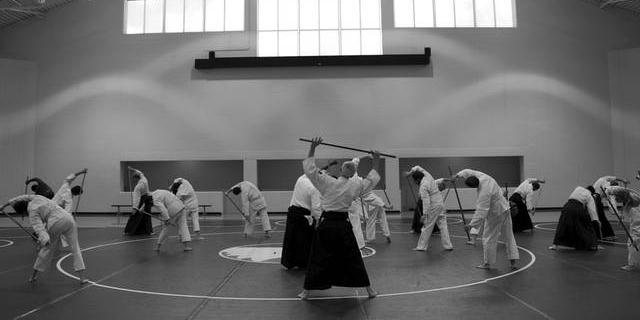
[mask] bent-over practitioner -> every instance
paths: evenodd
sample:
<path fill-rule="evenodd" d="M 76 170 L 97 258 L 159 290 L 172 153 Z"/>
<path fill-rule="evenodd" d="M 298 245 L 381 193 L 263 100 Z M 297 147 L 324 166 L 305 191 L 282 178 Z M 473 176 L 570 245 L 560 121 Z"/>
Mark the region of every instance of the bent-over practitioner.
<path fill-rule="evenodd" d="M 533 226 L 530 214 L 533 209 L 533 202 L 534 193 L 540 189 L 540 184 L 546 182 L 543 180 L 532 178 L 526 178 L 515 190 L 513 194 L 509 197 L 510 205 L 513 208 L 512 211 L 513 232 L 519 232 L 527 230 L 532 230 Z"/>
<path fill-rule="evenodd" d="M 568 247 L 580 250 L 597 250 L 601 248 L 597 245 L 597 235 L 596 231 L 599 227 L 597 212 L 596 211 L 594 198 L 591 191 L 578 185 L 570 195 L 568 200 L 562 208 L 561 213 L 556 230 L 552 246 L 548 247 L 551 251 L 562 247 Z"/>
<path fill-rule="evenodd" d="M 77 226 L 72 215 L 56 204 L 54 201 L 39 195 L 22 195 L 13 198 L 0 208 L 0 211 L 8 206 L 12 206 L 17 213 L 25 214 L 28 213 L 31 225 L 37 236 L 40 247 L 33 269 L 34 269 L 29 281 L 32 282 L 36 281 L 39 272 L 44 272 L 49 267 L 61 244 L 61 236 L 64 235 L 71 247 L 71 251 L 73 259 L 73 266 L 82 284 L 88 281 L 85 276 L 85 266 L 79 244 L 78 237 Z"/>
<path fill-rule="evenodd" d="M 472 219 L 465 228 L 478 227 L 484 220 L 484 230 L 482 235 L 483 249 L 483 263 L 476 268 L 488 269 L 495 263 L 496 259 L 497 243 L 500 235 L 502 234 L 505 244 L 507 257 L 510 261 L 512 269 L 516 269 L 516 262 L 519 258 L 519 254 L 513 232 L 509 205 L 502 192 L 501 188 L 493 178 L 486 174 L 479 171 L 469 169 L 465 169 L 457 173 L 454 178 L 459 177 L 465 179 L 465 184 L 469 187 L 478 189 L 478 195 L 475 212 Z"/>
<path fill-rule="evenodd" d="M 245 217 L 244 224 L 244 236 L 245 238 L 252 234 L 256 223 L 257 216 L 260 216 L 262 225 L 266 238 L 270 238 L 271 227 L 267 209 L 267 204 L 260 190 L 252 183 L 248 181 L 242 181 L 232 187 L 226 192 L 227 194 L 231 192 L 236 195 L 239 195 L 242 203 L 242 213 Z"/>
<path fill-rule="evenodd" d="M 412 177 L 413 181 L 419 186 L 419 193 L 423 206 L 423 212 L 421 233 L 417 245 L 413 250 L 420 251 L 426 251 L 429 246 L 429 241 L 435 225 L 437 224 L 440 230 L 441 243 L 444 249 L 448 251 L 453 250 L 453 246 L 450 240 L 446 218 L 446 212 L 443 201 L 442 190 L 444 190 L 444 179 L 435 180 L 430 173 L 420 166 L 415 166 L 406 174 Z"/>
<path fill-rule="evenodd" d="M 183 251 L 190 251 L 193 249 L 190 247 L 191 237 L 188 230 L 185 207 L 181 200 L 177 198 L 174 194 L 167 190 L 159 189 L 142 196 L 141 200 L 145 205 L 145 207 L 156 207 L 160 212 L 161 218 L 164 222 L 154 251 L 160 251 L 160 248 L 167 238 L 168 236 L 168 226 L 172 224 L 176 225 L 184 247 Z M 150 213 L 150 211 L 145 212 Z"/>
<path fill-rule="evenodd" d="M 205 238 L 201 236 L 200 226 L 199 221 L 199 205 L 197 196 L 193 187 L 187 179 L 181 178 L 176 178 L 170 188 L 170 191 L 175 195 L 182 201 L 185 206 L 186 215 L 191 217 L 193 227 L 193 231 L 197 240 L 204 240 Z"/>
<path fill-rule="evenodd" d="M 605 195 L 602 190 L 603 187 L 605 189 L 611 186 L 617 186 L 621 183 L 628 184 L 627 180 L 613 176 L 603 176 L 596 180 L 593 185 L 594 193 L 594 198 L 596 210 L 600 224 L 600 227 L 598 237 L 603 240 L 610 241 L 615 241 L 616 237 L 615 233 L 605 214 L 604 207 L 605 202 L 608 208 L 610 203 L 604 199 Z M 613 205 L 617 205 L 615 199 L 610 199 Z"/>

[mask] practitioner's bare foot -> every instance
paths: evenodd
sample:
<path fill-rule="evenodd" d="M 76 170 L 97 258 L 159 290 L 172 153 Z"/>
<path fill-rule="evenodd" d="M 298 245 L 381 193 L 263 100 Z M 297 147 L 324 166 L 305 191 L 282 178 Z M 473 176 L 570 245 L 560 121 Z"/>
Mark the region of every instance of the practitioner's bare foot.
<path fill-rule="evenodd" d="M 416 251 L 424 251 L 422 252 L 426 251 L 426 248 L 420 248 L 416 247 L 411 250 Z"/>
<path fill-rule="evenodd" d="M 470 240 L 466 241 L 466 244 L 469 245 L 475 246 L 476 242 L 475 244 L 475 240 Z"/>
<path fill-rule="evenodd" d="M 516 265 L 516 261 L 518 260 L 513 259 L 511 260 L 510 261 L 511 268 L 512 270 L 516 270 L 519 268 Z"/>
<path fill-rule="evenodd" d="M 248 238 L 248 234 L 246 233 L 243 234 L 243 235 L 245 239 Z"/>
<path fill-rule="evenodd" d="M 483 269 L 490 269 L 490 264 L 484 263 L 483 264 L 476 266 L 476 268 Z"/>
<path fill-rule="evenodd" d="M 265 238 L 271 238 L 270 232 L 269 231 L 265 231 Z"/>
<path fill-rule="evenodd" d="M 634 271 L 637 269 L 633 266 L 629 265 L 626 265 L 619 268 L 625 271 L 632 272 L 630 271 Z"/>
<path fill-rule="evenodd" d="M 391 239 L 390 236 L 388 236 L 386 237 L 387 243 L 391 243 Z"/>
<path fill-rule="evenodd" d="M 28 282 L 33 283 L 37 281 L 38 270 L 37 272 L 37 270 L 33 270 L 33 272 L 29 279 L 28 278 Z"/>
<path fill-rule="evenodd" d="M 368 296 L 371 300 L 371 298 L 375 298 L 378 294 L 378 292 L 373 289 L 373 288 L 369 286 L 370 287 L 366 287 L 367 292 L 368 294 Z"/>
<path fill-rule="evenodd" d="M 201 235 L 199 231 L 195 233 L 195 237 L 193 237 L 197 240 L 205 240 L 206 238 L 202 236 Z"/>
<path fill-rule="evenodd" d="M 548 249 L 551 250 L 557 250 L 557 245 L 554 244 L 554 245 L 549 246 Z"/>
<path fill-rule="evenodd" d="M 299 295 L 298 293 L 298 297 L 302 300 L 308 300 L 309 296 L 309 294 L 308 290 L 303 290 Z"/>
<path fill-rule="evenodd" d="M 194 248 L 190 247 L 189 242 L 183 242 L 184 247 L 183 250 L 183 251 L 187 252 L 188 251 L 192 251 L 193 249 Z"/>
<path fill-rule="evenodd" d="M 157 244 L 154 249 L 154 251 L 159 252 L 160 252 L 160 249 L 161 245 L 159 244 Z"/>
<path fill-rule="evenodd" d="M 450 248 L 445 248 L 445 251 L 453 251 L 454 248 L 452 247 Z"/>
<path fill-rule="evenodd" d="M 79 280 L 81 285 L 88 283 L 88 279 L 86 278 L 84 270 L 81 270 L 77 272 Z"/>

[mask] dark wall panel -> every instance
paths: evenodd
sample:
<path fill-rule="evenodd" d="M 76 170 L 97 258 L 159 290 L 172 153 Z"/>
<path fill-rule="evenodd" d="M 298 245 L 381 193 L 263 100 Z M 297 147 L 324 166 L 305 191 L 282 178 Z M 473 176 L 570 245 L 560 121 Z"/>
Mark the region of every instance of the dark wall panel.
<path fill-rule="evenodd" d="M 302 159 L 276 159 L 274 160 L 257 160 L 258 182 L 258 188 L 263 191 L 292 191 L 298 177 L 303 174 Z M 371 169 L 371 159 L 363 159 L 358 169 L 359 175 L 364 177 Z M 385 185 L 385 174 L 384 159 L 381 159 L 380 168 L 381 181 L 374 189 L 384 189 Z M 331 160 L 327 159 L 317 159 L 317 163 L 320 167 L 325 165 Z M 351 159 L 334 159 L 341 163 Z"/>
<path fill-rule="evenodd" d="M 141 170 L 149 180 L 150 190 L 161 189 L 167 189 L 174 178 L 181 177 L 190 181 L 196 191 L 224 191 L 235 184 L 243 180 L 243 160 L 182 160 L 180 161 L 122 161 L 120 165 L 121 181 L 122 191 L 127 192 L 131 190 L 129 184 L 129 178 L 127 170 L 128 166 Z"/>

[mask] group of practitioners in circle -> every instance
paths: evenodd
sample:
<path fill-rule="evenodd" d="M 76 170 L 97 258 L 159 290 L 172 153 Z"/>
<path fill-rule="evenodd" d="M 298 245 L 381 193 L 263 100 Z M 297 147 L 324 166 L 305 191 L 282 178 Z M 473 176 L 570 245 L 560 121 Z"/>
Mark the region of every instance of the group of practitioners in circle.
<path fill-rule="evenodd" d="M 317 147 L 322 144 L 322 138 L 316 137 L 311 142 L 307 158 L 302 163 L 304 174 L 297 179 L 288 211 L 281 259 L 281 263 L 286 269 L 299 268 L 307 270 L 300 299 L 309 299 L 312 290 L 326 290 L 333 286 L 350 287 L 364 287 L 371 299 L 378 294 L 371 285 L 361 252 L 367 242 L 375 241 L 377 221 L 388 244 L 392 242 L 385 211 L 392 208 L 372 191 L 380 179 L 379 171 L 380 153 L 371 150 L 372 170 L 364 177 L 359 177 L 357 170 L 361 157 L 339 164 L 336 160 L 321 168 L 317 165 L 315 155 Z M 478 189 L 474 216 L 464 227 L 471 237 L 469 244 L 475 245 L 476 237 L 481 235 L 483 252 L 482 262 L 476 268 L 491 269 L 496 263 L 497 244 L 500 238 L 505 244 L 507 257 L 512 268 L 516 269 L 519 255 L 514 233 L 533 229 L 531 217 L 535 212 L 533 197 L 545 180 L 530 178 L 520 184 L 508 199 L 499 184 L 490 175 L 471 169 L 464 169 L 450 177 L 435 179 L 425 168 L 415 166 L 405 173 L 418 186 L 422 216 L 420 234 L 414 251 L 428 251 L 431 235 L 437 225 L 444 250 L 453 250 L 446 219 L 443 191 L 462 178 L 467 187 Z M 640 270 L 640 194 L 632 189 L 620 186 L 629 182 L 619 177 L 605 176 L 597 180 L 592 186 L 575 188 L 562 210 L 551 249 L 599 250 L 598 241 L 614 241 L 616 236 L 605 214 L 604 205 L 617 215 L 617 202 L 622 205 L 622 216 L 628 223 L 628 261 L 621 269 L 628 271 Z M 73 197 L 83 194 L 82 186 L 70 187 L 78 176 L 88 174 L 86 169 L 65 177 L 62 185 L 56 193 L 41 179 L 35 178 L 25 181 L 34 193 L 14 197 L 0 207 L 0 212 L 10 205 L 18 214 L 27 214 L 34 232 L 30 235 L 38 244 L 38 252 L 29 281 L 36 281 L 39 273 L 44 271 L 52 264 L 52 259 L 61 248 L 69 247 L 73 258 L 73 265 L 81 284 L 88 282 L 78 238 L 77 226 L 73 214 Z M 161 220 L 161 230 L 154 248 L 158 253 L 167 239 L 170 226 L 176 226 L 184 251 L 191 251 L 192 238 L 188 228 L 187 217 L 191 217 L 195 239 L 201 240 L 198 212 L 198 201 L 193 187 L 185 178 L 176 178 L 167 190 L 149 191 L 149 182 L 140 170 L 129 168 L 134 186 L 132 193 L 133 212 L 124 230 L 126 235 L 153 235 L 152 218 Z M 225 196 L 232 193 L 240 197 L 243 206 L 236 206 L 243 217 L 245 238 L 252 234 L 256 225 L 260 223 L 266 238 L 270 237 L 271 226 L 264 197 L 255 185 L 248 181 L 243 181 L 225 191 Z M 159 218 L 151 213 L 154 208 L 160 212 Z M 365 232 L 361 231 L 362 217 L 365 221 Z"/>

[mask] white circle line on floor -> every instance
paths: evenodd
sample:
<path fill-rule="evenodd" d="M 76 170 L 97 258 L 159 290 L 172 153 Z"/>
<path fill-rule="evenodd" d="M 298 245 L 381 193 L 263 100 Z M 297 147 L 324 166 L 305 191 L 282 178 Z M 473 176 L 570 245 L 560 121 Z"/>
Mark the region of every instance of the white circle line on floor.
<path fill-rule="evenodd" d="M 89 281 L 90 284 L 97 287 L 131 293 L 143 294 L 159 296 L 184 298 L 216 300 L 251 301 L 300 301 L 300 298 L 282 298 L 278 297 L 274 298 L 264 297 L 230 297 L 180 294 L 140 290 L 119 287 L 106 285 L 91 281 Z M 446 287 L 395 293 L 379 294 L 377 298 L 420 294 L 457 289 L 483 284 L 519 273 L 531 267 L 536 262 L 536 256 L 529 250 L 517 245 L 518 249 L 524 251 L 531 257 L 531 261 L 523 267 L 501 275 L 470 283 Z M 152 240 L 158 238 L 146 238 L 142 239 L 130 240 L 104 244 L 82 249 L 83 252 L 100 248 L 118 245 L 126 243 L 138 242 Z M 311 297 L 307 300 L 333 300 L 362 298 L 367 298 L 367 296 L 353 295 L 348 296 Z M 75 280 L 79 280 L 79 278 L 69 273 L 61 267 L 62 262 L 72 254 L 70 252 L 59 259 L 56 264 L 57 270 L 64 275 Z M 218 233 L 202 234 L 205 235 L 236 234 L 241 234 L 241 232 L 233 233 Z M 465 238 L 467 237 L 453 235 L 450 237 Z"/>
<path fill-rule="evenodd" d="M 4 242 L 7 244 L 1 245 L 0 244 L 0 248 L 4 248 L 10 246 L 14 244 L 14 242 L 9 240 L 1 239 L 0 238 L 0 242 Z"/>

